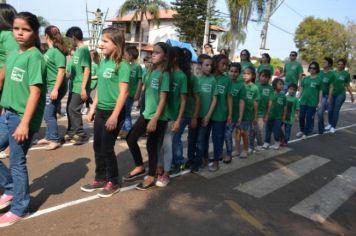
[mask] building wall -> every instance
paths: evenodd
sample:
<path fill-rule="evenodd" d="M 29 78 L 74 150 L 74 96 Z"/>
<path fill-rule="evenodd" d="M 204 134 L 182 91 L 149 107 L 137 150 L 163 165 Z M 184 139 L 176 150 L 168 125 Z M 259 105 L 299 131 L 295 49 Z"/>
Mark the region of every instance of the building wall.
<path fill-rule="evenodd" d="M 149 44 L 154 44 L 158 42 L 165 42 L 169 39 L 179 40 L 177 39 L 179 39 L 178 34 L 178 33 L 175 29 L 177 28 L 174 26 L 172 21 L 161 21 L 159 26 L 155 25 L 151 25 L 148 37 L 148 40 Z"/>

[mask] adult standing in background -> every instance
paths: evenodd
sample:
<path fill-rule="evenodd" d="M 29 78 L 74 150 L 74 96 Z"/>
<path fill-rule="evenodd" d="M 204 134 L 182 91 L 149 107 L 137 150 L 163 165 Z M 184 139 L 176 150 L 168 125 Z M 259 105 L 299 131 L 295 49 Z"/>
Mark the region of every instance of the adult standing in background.
<path fill-rule="evenodd" d="M 285 64 L 284 68 L 283 73 L 280 77 L 286 76 L 285 77 L 284 91 L 286 94 L 288 90 L 288 86 L 290 83 L 294 83 L 298 85 L 299 80 L 301 80 L 303 72 L 303 69 L 301 63 L 296 60 L 298 55 L 299 54 L 295 51 L 291 51 L 290 54 L 290 61 Z"/>

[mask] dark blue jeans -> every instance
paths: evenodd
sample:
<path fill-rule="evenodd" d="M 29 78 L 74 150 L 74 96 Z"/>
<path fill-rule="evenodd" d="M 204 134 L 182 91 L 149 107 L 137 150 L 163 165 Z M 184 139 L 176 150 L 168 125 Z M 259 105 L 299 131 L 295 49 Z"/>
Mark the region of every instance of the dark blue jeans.
<path fill-rule="evenodd" d="M 290 139 L 292 126 L 291 124 L 283 123 L 282 122 L 282 126 L 283 126 L 284 126 L 284 130 L 283 132 L 283 127 L 282 127 L 281 132 L 281 140 L 285 143 L 287 144 L 288 143 Z"/>
<path fill-rule="evenodd" d="M 125 103 L 125 118 L 124 123 L 122 129 L 123 131 L 127 131 L 128 133 L 132 127 L 132 122 L 131 113 L 134 100 L 134 98 L 129 96 L 128 96 Z"/>
<path fill-rule="evenodd" d="M 346 97 L 346 95 L 340 95 L 338 96 L 332 96 L 331 101 L 329 115 L 329 121 L 332 127 L 335 128 L 336 128 L 337 122 L 338 124 L 339 113 L 342 106 L 345 101 Z"/>
<path fill-rule="evenodd" d="M 313 117 L 316 111 L 316 107 L 310 107 L 305 105 L 301 105 L 300 108 L 299 123 L 300 127 L 300 131 L 306 135 L 309 135 L 312 131 L 312 127 Z"/>
<path fill-rule="evenodd" d="M 10 169 L 0 160 L 0 186 L 5 189 L 5 194 L 14 196 L 10 211 L 18 216 L 22 216 L 28 213 L 30 199 L 28 175 L 26 163 L 26 155 L 32 142 L 33 133 L 29 131 L 29 138 L 25 141 L 19 143 L 12 137 L 21 120 L 20 116 L 12 111 L 7 111 L 2 115 L 0 117 L 0 150 L 4 150 L 8 146 L 10 146 Z"/>
<path fill-rule="evenodd" d="M 201 167 L 203 159 L 208 159 L 209 142 L 211 127 L 211 121 L 207 126 L 203 127 L 202 124 L 202 119 L 200 118 L 199 117 L 198 124 L 197 132 L 196 137 L 197 137 L 196 154 L 195 158 L 193 161 L 193 169 L 197 169 Z"/>
<path fill-rule="evenodd" d="M 226 125 L 225 134 L 226 153 L 226 154 L 231 157 L 232 156 L 233 146 L 233 142 L 232 135 L 233 137 L 233 132 L 236 126 L 236 122 L 232 122 L 231 124 Z"/>
<path fill-rule="evenodd" d="M 271 141 L 271 137 L 272 133 L 273 133 L 275 141 L 279 142 L 280 140 L 281 127 L 282 123 L 280 119 L 268 119 L 267 123 L 266 124 L 266 130 L 265 141 L 263 142 L 270 143 Z"/>
<path fill-rule="evenodd" d="M 46 123 L 45 139 L 50 141 L 59 142 L 60 138 L 58 133 L 57 116 L 57 111 L 62 99 L 65 95 L 67 91 L 67 86 L 62 86 L 58 91 L 58 96 L 56 100 L 51 100 L 50 97 L 52 90 L 48 90 L 46 97 L 46 104 L 44 112 L 44 119 Z"/>
<path fill-rule="evenodd" d="M 171 162 L 175 165 L 180 165 L 184 164 L 183 147 L 183 143 L 181 139 L 182 134 L 183 134 L 186 127 L 189 123 L 191 119 L 189 118 L 183 118 L 180 124 L 180 128 L 177 132 L 173 134 L 172 146 L 173 158 L 173 162 Z M 188 152 L 189 154 L 189 149 L 193 148 L 190 146 L 192 145 L 189 138 L 189 133 L 188 136 Z"/>
<path fill-rule="evenodd" d="M 212 133 L 212 138 L 214 150 L 214 161 L 217 161 L 222 160 L 223 152 L 224 139 L 225 135 L 226 121 L 211 121 Z"/>
<path fill-rule="evenodd" d="M 318 118 L 318 130 L 319 134 L 323 134 L 324 132 L 325 127 L 324 120 L 324 115 L 326 108 L 327 110 L 328 104 L 328 96 L 326 95 L 325 94 L 322 98 L 321 105 L 318 111 L 317 110 Z"/>

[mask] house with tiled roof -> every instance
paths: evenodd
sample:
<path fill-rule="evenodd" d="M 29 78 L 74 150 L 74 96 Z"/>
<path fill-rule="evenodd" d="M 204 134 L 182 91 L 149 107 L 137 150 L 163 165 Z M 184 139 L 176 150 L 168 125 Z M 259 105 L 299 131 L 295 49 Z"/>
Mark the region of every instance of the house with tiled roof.
<path fill-rule="evenodd" d="M 143 22 L 143 26 L 142 51 L 152 51 L 152 45 L 158 42 L 166 42 L 168 39 L 179 40 L 179 34 L 176 29 L 178 28 L 174 24 L 173 16 L 178 13 L 174 10 L 169 9 L 167 10 L 160 10 L 159 25 L 153 23 L 153 18 L 148 12 L 147 17 L 144 17 Z M 122 17 L 116 17 L 107 21 L 112 23 L 112 25 L 121 28 L 125 31 L 125 37 L 126 43 L 133 44 L 138 44 L 139 40 L 139 27 L 141 20 L 139 15 L 137 19 L 133 19 L 135 14 L 133 13 L 126 15 Z M 220 27 L 211 24 L 210 29 L 210 41 L 216 51 L 218 46 L 219 40 L 222 34 L 225 30 Z"/>

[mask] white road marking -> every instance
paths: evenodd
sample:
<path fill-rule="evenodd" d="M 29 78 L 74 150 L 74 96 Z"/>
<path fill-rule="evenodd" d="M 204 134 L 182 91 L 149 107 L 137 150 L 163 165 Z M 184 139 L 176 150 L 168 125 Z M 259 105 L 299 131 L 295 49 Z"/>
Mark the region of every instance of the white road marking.
<path fill-rule="evenodd" d="M 346 201 L 351 197 L 354 192 L 356 192 L 356 167 L 351 167 L 344 172 L 340 175 L 339 175 L 330 182 L 307 198 L 291 208 L 290 210 L 294 213 L 298 214 L 316 222 L 323 223 L 328 217 L 330 215 Z"/>
<path fill-rule="evenodd" d="M 283 167 L 279 169 L 257 178 L 242 184 L 242 185 L 235 187 L 234 189 L 248 194 L 253 196 L 259 198 L 271 193 L 276 190 L 283 187 L 292 182 L 312 171 L 329 162 L 329 160 L 315 155 L 311 155 L 307 157 Z"/>

